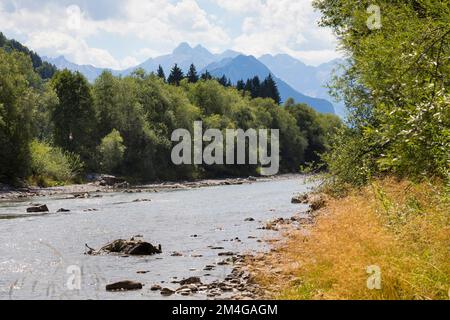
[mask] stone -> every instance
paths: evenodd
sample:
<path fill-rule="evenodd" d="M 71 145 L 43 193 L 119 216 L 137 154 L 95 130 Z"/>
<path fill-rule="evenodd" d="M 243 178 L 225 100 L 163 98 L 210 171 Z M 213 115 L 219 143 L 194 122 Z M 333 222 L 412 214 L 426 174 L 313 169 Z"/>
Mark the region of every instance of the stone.
<path fill-rule="evenodd" d="M 181 281 L 180 280 L 180 284 L 181 286 L 185 285 L 194 284 L 202 284 L 201 281 L 202 280 L 198 277 L 192 277 L 185 279 Z"/>
<path fill-rule="evenodd" d="M 107 292 L 108 291 L 127 291 L 140 290 L 144 287 L 143 286 L 141 283 L 130 281 L 123 281 L 108 285 L 106 287 Z"/>
<path fill-rule="evenodd" d="M 42 205 L 38 204 L 26 209 L 28 213 L 38 213 L 49 212 L 49 210 L 47 206 L 46 205 Z"/>
<path fill-rule="evenodd" d="M 176 292 L 173 290 L 168 288 L 164 288 L 162 289 L 161 289 L 160 293 L 162 294 L 160 295 L 166 296 L 170 296 L 174 294 Z"/>
<path fill-rule="evenodd" d="M 98 251 L 94 251 L 89 254 L 93 255 L 97 255 L 105 253 L 115 253 L 124 255 L 137 256 L 145 256 L 158 254 L 162 253 L 161 245 L 156 247 L 149 243 L 141 240 L 136 240 L 133 238 L 130 240 L 124 240 L 120 239 L 108 244 L 99 250 Z"/>
<path fill-rule="evenodd" d="M 159 285 L 155 285 L 151 286 L 150 290 L 153 291 L 161 291 L 162 289 L 163 288 Z"/>

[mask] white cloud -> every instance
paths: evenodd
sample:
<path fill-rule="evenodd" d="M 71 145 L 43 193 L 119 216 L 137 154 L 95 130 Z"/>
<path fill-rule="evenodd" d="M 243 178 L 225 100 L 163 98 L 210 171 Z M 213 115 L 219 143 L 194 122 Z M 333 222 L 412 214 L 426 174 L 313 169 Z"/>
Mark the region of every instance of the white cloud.
<path fill-rule="evenodd" d="M 242 13 L 250 13 L 244 19 L 242 26 L 242 33 L 233 42 L 233 49 L 257 56 L 269 53 L 275 54 L 280 53 L 288 53 L 311 64 L 322 63 L 339 56 L 336 52 L 336 40 L 330 30 L 318 27 L 319 14 L 312 9 L 311 0 L 268 0 L 264 1 L 254 0 L 236 1 L 216 0 L 217 4 L 230 11 Z"/>
<path fill-rule="evenodd" d="M 7 10 L 0 0 L 0 18 L 2 31 L 18 35 L 33 49 L 44 55 L 65 55 L 68 59 L 80 64 L 90 64 L 100 67 L 107 67 L 116 69 L 129 67 L 150 57 L 168 53 L 179 43 L 201 44 L 217 52 L 230 48 L 248 54 L 257 56 L 268 53 L 287 53 L 313 64 L 324 62 L 335 57 L 334 38 L 330 32 L 317 26 L 318 14 L 313 11 L 310 0 L 212 0 L 227 12 L 236 17 L 235 22 L 241 29 L 241 33 L 233 38 L 226 31 L 222 21 L 222 14 L 216 11 L 213 15 L 201 8 L 195 0 L 180 0 L 175 2 L 170 0 L 128 0 L 121 4 L 121 13 L 94 20 L 95 12 L 80 10 L 78 18 L 72 15 L 78 11 L 70 9 L 59 2 L 44 0 L 40 1 L 39 6 L 31 5 L 26 1 L 12 0 L 16 10 Z M 110 52 L 98 46 L 94 40 L 107 35 L 111 39 L 118 38 L 117 43 L 109 44 Z M 135 41 L 130 52 L 124 52 L 128 42 Z M 136 42 L 143 48 L 136 50 Z M 77 0 L 72 0 L 76 3 L 84 3 Z M 73 28 L 79 23 L 80 28 Z"/>

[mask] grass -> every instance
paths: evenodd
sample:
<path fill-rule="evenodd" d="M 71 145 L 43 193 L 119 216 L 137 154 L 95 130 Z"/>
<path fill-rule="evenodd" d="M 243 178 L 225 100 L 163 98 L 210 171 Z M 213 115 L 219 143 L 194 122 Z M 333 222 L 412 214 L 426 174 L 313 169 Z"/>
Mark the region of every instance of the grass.
<path fill-rule="evenodd" d="M 361 190 L 352 192 L 344 198 L 330 200 L 326 209 L 321 211 L 314 225 L 304 230 L 291 231 L 285 244 L 263 259 L 256 271 L 256 280 L 271 293 L 268 298 L 294 300 L 327 299 L 378 300 L 449 299 L 450 288 L 450 211 L 448 194 L 442 183 L 424 183 L 416 184 L 406 181 L 400 181 L 390 178 L 374 182 L 369 186 Z M 381 290 L 369 290 L 367 283 L 370 276 L 367 272 L 368 266 L 378 266 L 381 271 Z M 271 273 L 276 268 L 277 273 Z"/>

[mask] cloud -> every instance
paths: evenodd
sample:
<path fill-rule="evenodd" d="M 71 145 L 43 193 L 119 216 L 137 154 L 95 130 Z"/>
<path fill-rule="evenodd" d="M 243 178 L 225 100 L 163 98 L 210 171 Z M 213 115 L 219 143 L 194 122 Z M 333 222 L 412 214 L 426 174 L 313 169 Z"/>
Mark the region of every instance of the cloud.
<path fill-rule="evenodd" d="M 201 44 L 218 52 L 229 48 L 248 54 L 257 56 L 268 53 L 287 53 L 311 63 L 320 63 L 333 56 L 335 40 L 330 31 L 317 27 L 318 14 L 313 11 L 310 0 L 206 0 L 214 2 L 221 9 L 210 12 L 200 6 L 205 1 L 185 0 L 95 0 L 0 0 L 0 18 L 2 31 L 19 38 L 32 48 L 41 54 L 50 56 L 65 55 L 68 59 L 80 64 L 91 64 L 99 67 L 122 68 L 144 61 L 150 57 L 168 53 L 181 42 L 187 42 L 193 45 Z M 229 25 L 241 32 L 230 34 Z M 223 19 L 226 15 L 228 24 L 223 26 Z M 77 6 L 68 10 L 71 5 Z"/>
<path fill-rule="evenodd" d="M 339 56 L 336 52 L 336 40 L 331 31 L 318 26 L 319 14 L 312 9 L 311 0 L 268 0 L 264 1 L 254 0 L 235 1 L 215 0 L 218 5 L 225 9 L 238 13 L 245 14 L 241 34 L 233 40 L 233 49 L 258 56 L 268 53 L 287 53 L 313 64 L 324 62 L 330 57 L 334 58 Z"/>

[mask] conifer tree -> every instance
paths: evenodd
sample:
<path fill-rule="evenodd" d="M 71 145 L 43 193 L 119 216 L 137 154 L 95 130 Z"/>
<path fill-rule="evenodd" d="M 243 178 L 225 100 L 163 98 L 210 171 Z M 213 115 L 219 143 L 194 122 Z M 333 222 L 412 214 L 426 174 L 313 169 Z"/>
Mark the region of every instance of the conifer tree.
<path fill-rule="evenodd" d="M 198 82 L 199 78 L 198 74 L 197 73 L 196 68 L 194 64 L 191 64 L 189 71 L 187 75 L 187 78 L 189 83 L 194 83 Z"/>
<path fill-rule="evenodd" d="M 166 82 L 166 77 L 163 69 L 161 65 L 159 65 L 157 72 L 157 76 L 162 79 L 163 79 L 164 82 Z"/>
<path fill-rule="evenodd" d="M 179 68 L 177 64 L 176 63 L 172 69 L 167 81 L 169 82 L 167 83 L 174 85 L 179 86 L 181 81 L 184 77 L 183 71 Z"/>

